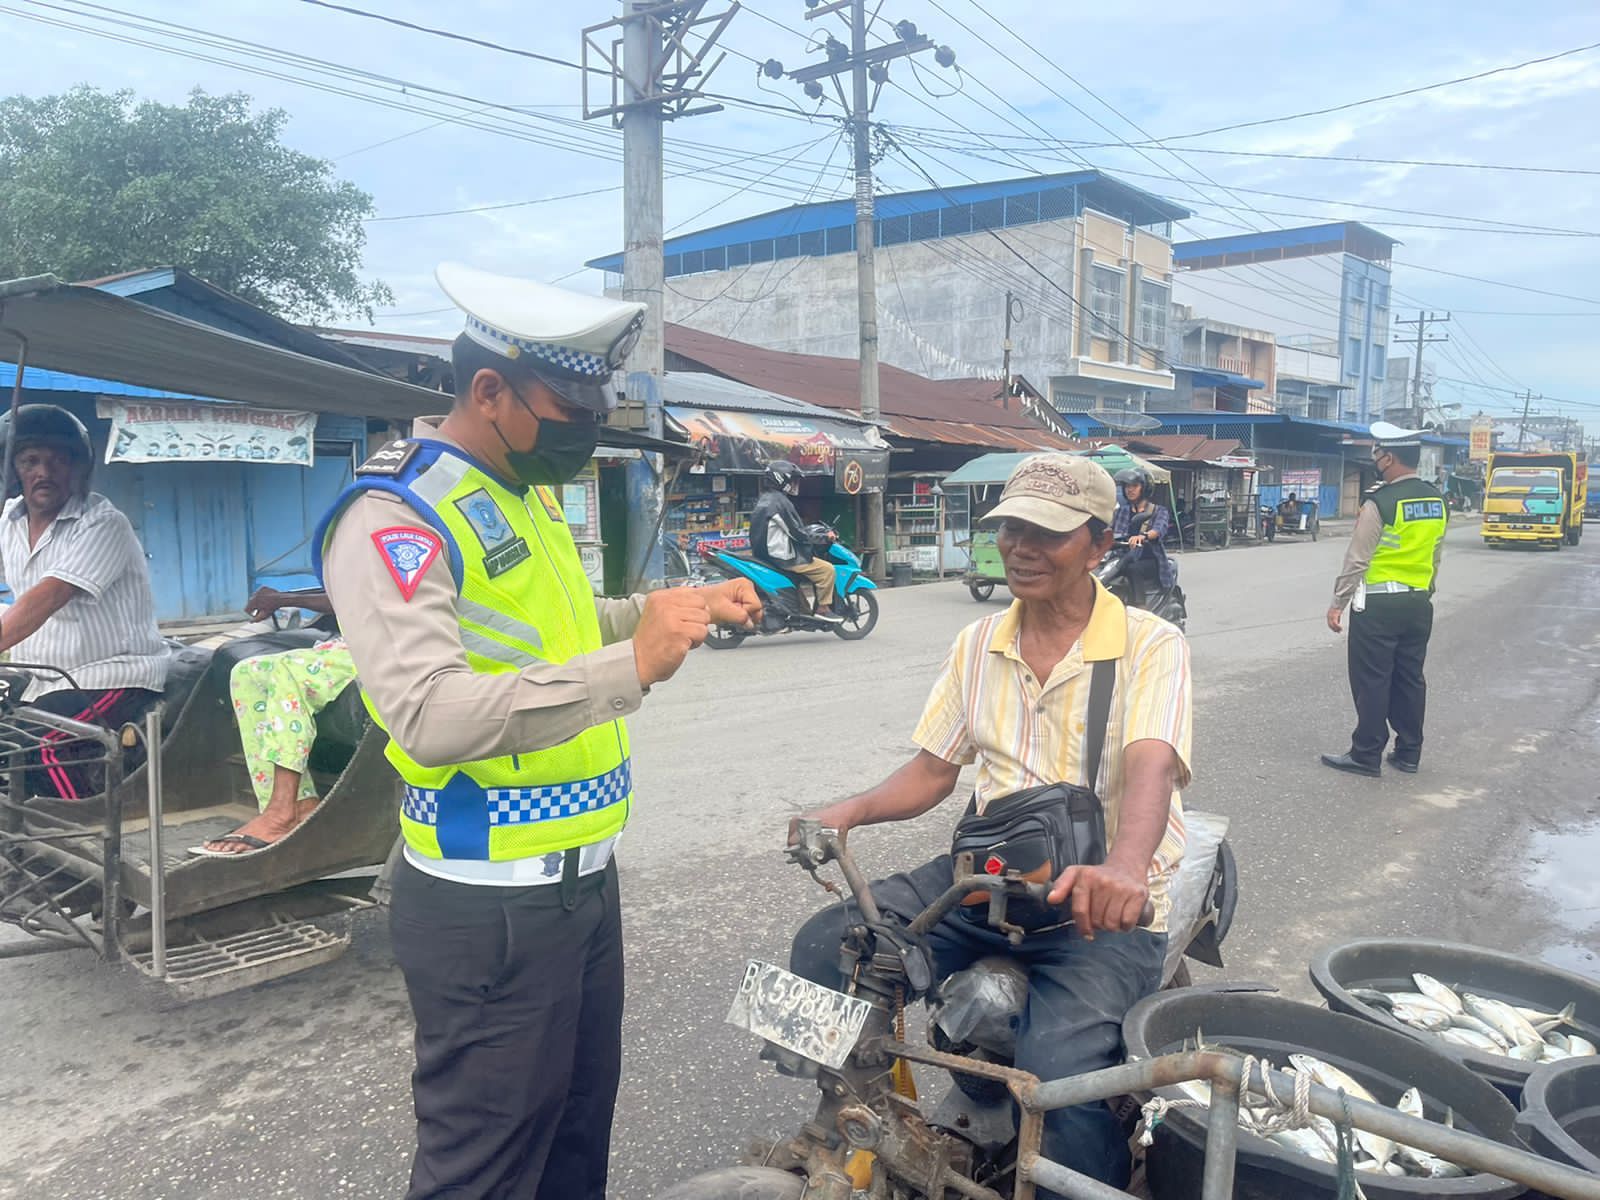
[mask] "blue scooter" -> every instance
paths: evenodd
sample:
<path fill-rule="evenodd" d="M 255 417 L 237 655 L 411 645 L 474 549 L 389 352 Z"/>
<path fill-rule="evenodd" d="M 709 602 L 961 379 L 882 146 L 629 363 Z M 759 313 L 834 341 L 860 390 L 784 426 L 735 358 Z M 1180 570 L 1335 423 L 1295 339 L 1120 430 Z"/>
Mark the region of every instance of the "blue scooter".
<path fill-rule="evenodd" d="M 874 629 L 879 613 L 875 582 L 864 574 L 860 559 L 838 540 L 834 529 L 821 523 L 806 526 L 816 556 L 832 563 L 835 573 L 834 613 L 843 620 L 835 622 L 823 621 L 813 615 L 811 585 L 803 576 L 793 575 L 747 555 L 701 547 L 702 558 L 726 577 L 750 579 L 765 606 L 762 622 L 755 631 L 726 626 L 712 626 L 705 644 L 720 649 L 737 647 L 746 637 L 802 631 L 832 632 L 843 640 L 860 640 Z"/>

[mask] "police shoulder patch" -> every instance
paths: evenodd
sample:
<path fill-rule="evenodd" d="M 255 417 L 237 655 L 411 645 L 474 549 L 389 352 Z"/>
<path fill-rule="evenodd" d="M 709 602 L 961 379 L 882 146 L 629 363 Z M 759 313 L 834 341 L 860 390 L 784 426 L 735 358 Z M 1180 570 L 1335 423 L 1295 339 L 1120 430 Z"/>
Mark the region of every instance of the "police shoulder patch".
<path fill-rule="evenodd" d="M 442 541 L 436 532 L 412 526 L 394 526 L 373 532 L 372 539 L 404 600 L 408 601 L 414 596 L 426 571 L 438 557 L 442 548 Z"/>
<path fill-rule="evenodd" d="M 398 439 L 387 444 L 371 455 L 357 470 L 357 475 L 390 477 L 397 476 L 406 466 L 420 449 L 420 443 L 410 439 Z"/>

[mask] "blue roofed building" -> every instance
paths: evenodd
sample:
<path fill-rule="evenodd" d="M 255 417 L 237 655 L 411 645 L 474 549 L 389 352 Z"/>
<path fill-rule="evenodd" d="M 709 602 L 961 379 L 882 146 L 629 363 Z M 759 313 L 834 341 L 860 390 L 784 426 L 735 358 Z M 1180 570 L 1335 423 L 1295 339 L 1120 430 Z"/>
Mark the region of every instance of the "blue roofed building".
<path fill-rule="evenodd" d="M 1173 266 L 1171 224 L 1191 215 L 1185 208 L 1098 171 L 1084 170 L 881 195 L 876 198 L 875 255 L 880 361 L 934 379 L 1002 376 L 1009 298 L 1012 302 L 1010 372 L 1028 378 L 1061 412 L 1170 405 L 1175 381 L 1166 357 Z M 773 350 L 852 359 L 858 354 L 854 204 L 849 198 L 793 206 L 671 238 L 665 242 L 666 321 Z M 619 286 L 623 255 L 615 253 L 587 263 L 607 273 L 607 289 Z"/>
<path fill-rule="evenodd" d="M 1382 417 L 1391 328 L 1391 256 L 1396 240 L 1357 222 L 1346 221 L 1177 243 L 1174 247 L 1174 299 L 1192 309 L 1194 316 L 1269 330 L 1275 334 L 1279 354 L 1278 395 L 1293 411 L 1328 418 L 1365 422 Z M 1338 360 L 1338 380 L 1331 380 L 1324 364 Z"/>

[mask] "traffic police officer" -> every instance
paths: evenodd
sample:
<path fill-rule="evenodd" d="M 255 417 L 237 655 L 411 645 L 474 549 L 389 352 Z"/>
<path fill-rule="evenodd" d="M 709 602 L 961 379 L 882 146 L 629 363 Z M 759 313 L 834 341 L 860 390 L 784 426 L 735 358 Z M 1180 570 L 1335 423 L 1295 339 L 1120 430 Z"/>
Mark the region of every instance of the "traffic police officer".
<path fill-rule="evenodd" d="M 400 824 L 406 848 L 392 887 L 390 932 L 416 1020 L 413 1089 L 418 1128 L 409 1199 L 603 1200 L 620 1054 L 623 972 L 614 848 L 634 802 L 626 716 L 650 687 L 670 677 L 713 622 L 745 625 L 761 611 L 748 580 L 613 601 L 594 597 L 553 488 L 572 478 L 592 458 L 603 414 L 616 403 L 610 379 L 637 338 L 643 307 L 444 264 L 436 278 L 467 319 L 452 351 L 456 396 L 450 415 L 375 453 L 324 519 L 316 540 L 323 579 L 354 659 L 368 708 L 391 737 L 387 753 L 405 784 Z"/>
<path fill-rule="evenodd" d="M 1432 602 L 1447 523 L 1446 506 L 1439 490 L 1418 478 L 1422 434 L 1381 421 L 1370 427 L 1375 442 L 1373 457 L 1381 482 L 1366 493 L 1326 618 L 1330 630 L 1340 633 L 1345 606 L 1352 608 L 1348 648 L 1348 673 L 1358 719 L 1347 754 L 1320 756 L 1326 766 L 1349 773 L 1378 777 L 1392 727 L 1395 745 L 1386 760 L 1398 770 L 1415 774 L 1420 761 L 1426 694 L 1424 661 L 1433 621 Z"/>

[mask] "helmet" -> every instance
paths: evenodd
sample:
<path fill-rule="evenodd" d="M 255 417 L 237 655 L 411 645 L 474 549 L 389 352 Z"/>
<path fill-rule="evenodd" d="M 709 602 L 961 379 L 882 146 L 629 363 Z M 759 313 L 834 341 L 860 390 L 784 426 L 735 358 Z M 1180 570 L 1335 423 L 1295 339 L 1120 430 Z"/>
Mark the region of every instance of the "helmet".
<path fill-rule="evenodd" d="M 769 486 L 784 491 L 793 483 L 798 482 L 799 470 L 795 465 L 787 461 L 768 461 L 763 472 L 763 482 Z"/>
<path fill-rule="evenodd" d="M 65 409 L 48 404 L 27 404 L 16 408 L 13 427 L 13 414 L 9 411 L 0 416 L 0 445 L 11 439 L 10 453 L 13 457 L 24 448 L 32 446 L 49 446 L 63 450 L 79 459 L 85 467 L 92 467 L 94 456 L 90 436 L 81 421 Z"/>
<path fill-rule="evenodd" d="M 1150 489 L 1150 482 L 1147 473 L 1141 469 L 1133 467 L 1128 467 L 1116 473 L 1114 480 L 1119 490 L 1135 484 L 1140 485 L 1144 493 L 1148 493 Z"/>

